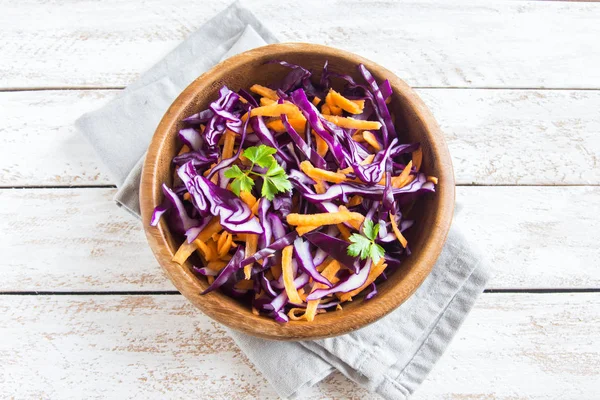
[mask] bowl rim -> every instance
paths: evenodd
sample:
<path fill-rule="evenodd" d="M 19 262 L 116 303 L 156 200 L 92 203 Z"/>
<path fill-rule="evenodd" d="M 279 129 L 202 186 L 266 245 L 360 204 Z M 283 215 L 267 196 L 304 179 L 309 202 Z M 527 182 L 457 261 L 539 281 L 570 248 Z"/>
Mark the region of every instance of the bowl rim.
<path fill-rule="evenodd" d="M 263 338 L 281 340 L 304 340 L 331 337 L 345 334 L 374 322 L 388 314 L 407 300 L 422 283 L 431 271 L 443 247 L 452 221 L 455 193 L 454 175 L 450 155 L 443 134 L 430 111 L 412 88 L 390 71 L 371 61 L 355 54 L 327 46 L 303 43 L 279 43 L 261 47 L 238 54 L 218 64 L 194 80 L 174 101 L 161 120 L 153 136 L 144 162 L 140 185 L 140 206 L 144 229 L 149 244 L 156 258 L 177 289 L 191 302 L 205 314 L 228 327 L 244 333 Z M 180 121 L 177 117 L 195 97 L 199 87 L 210 84 L 213 75 L 222 75 L 222 71 L 233 70 L 239 65 L 249 62 L 259 56 L 263 57 L 266 51 L 274 59 L 285 57 L 287 53 L 322 53 L 326 56 L 332 56 L 349 59 L 357 64 L 362 63 L 377 77 L 386 76 L 395 92 L 400 91 L 428 136 L 431 152 L 438 156 L 436 160 L 441 165 L 436 195 L 441 197 L 431 233 L 420 250 L 417 263 L 396 286 L 402 286 L 403 291 L 396 287 L 386 293 L 360 305 L 344 323 L 325 323 L 317 318 L 312 322 L 296 321 L 280 324 L 264 316 L 255 316 L 249 309 L 242 313 L 235 307 L 231 309 L 234 300 L 217 291 L 204 296 L 199 293 L 206 287 L 188 268 L 170 261 L 174 253 L 169 247 L 166 234 L 167 225 L 162 219 L 157 227 L 150 227 L 149 222 L 154 209 L 162 200 L 161 183 L 156 178 L 160 155 L 170 132 L 174 131 Z"/>

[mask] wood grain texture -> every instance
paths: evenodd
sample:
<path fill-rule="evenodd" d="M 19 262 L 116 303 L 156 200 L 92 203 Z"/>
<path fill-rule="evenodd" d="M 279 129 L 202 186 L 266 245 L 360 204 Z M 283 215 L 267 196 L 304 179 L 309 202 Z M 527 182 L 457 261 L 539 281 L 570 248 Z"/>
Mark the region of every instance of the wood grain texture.
<path fill-rule="evenodd" d="M 444 87 L 521 87 L 600 88 L 600 55 L 597 50 L 597 39 L 600 35 L 600 5 L 592 3 L 532 2 L 499 2 L 487 3 L 459 1 L 449 3 L 351 0 L 332 3 L 315 0 L 297 0 L 282 9 L 279 1 L 250 0 L 246 3 L 282 41 L 300 41 L 326 44 L 360 54 L 390 69 L 413 86 Z M 112 0 L 99 3 L 91 0 L 73 2 L 5 0 L 0 15 L 0 88 L 11 88 L 94 86 L 99 87 L 125 86 L 228 4 L 229 0 L 205 2 L 174 1 L 167 4 L 159 0 L 123 2 Z"/>
<path fill-rule="evenodd" d="M 126 396 L 133 399 L 207 398 L 216 399 L 278 399 L 271 387 L 239 350 L 221 327 L 198 311 L 181 296 L 0 296 L 0 357 L 4 366 L 0 381 L 4 396 L 19 398 L 114 398 Z M 600 294 L 567 295 L 503 294 L 486 294 L 481 297 L 446 353 L 416 394 L 415 399 L 593 399 L 599 386 L 600 349 L 594 339 L 600 329 Z M 374 395 L 367 393 L 337 373 L 303 395 L 302 399 L 376 399 Z"/>
<path fill-rule="evenodd" d="M 463 89 L 417 89 L 418 93 L 437 119 L 446 137 L 455 168 L 456 179 L 459 184 L 499 185 L 526 184 L 545 185 L 600 184 L 600 138 L 597 134 L 600 130 L 600 91 L 493 90 Z M 88 143 L 74 128 L 73 123 L 82 113 L 94 110 L 116 95 L 119 91 L 103 90 L 71 90 L 65 91 L 0 92 L 0 186 L 59 186 L 113 184 L 112 180 Z"/>
<path fill-rule="evenodd" d="M 363 327 L 387 315 L 409 298 L 429 274 L 443 248 L 453 217 L 455 198 L 455 184 L 452 163 L 444 136 L 430 111 L 414 91 L 404 82 L 388 70 L 365 58 L 327 46 L 302 43 L 282 43 L 265 46 L 236 55 L 218 64 L 191 83 L 177 98 L 166 112 L 158 126 L 147 151 L 140 182 L 140 212 L 149 245 L 158 261 L 177 289 L 204 313 L 219 322 L 240 332 L 267 339 L 282 340 L 311 340 L 341 335 Z M 154 210 L 164 202 L 164 185 L 172 186 L 174 169 L 172 161 L 182 148 L 177 134 L 185 125 L 182 120 L 194 113 L 208 108 L 223 85 L 233 88 L 248 87 L 255 83 L 263 85 L 284 79 L 289 71 L 277 64 L 267 64 L 273 60 L 282 60 L 314 70 L 329 62 L 328 70 L 332 73 L 344 73 L 357 65 L 363 65 L 377 81 L 387 80 L 391 87 L 390 113 L 396 117 L 395 128 L 403 131 L 408 143 L 419 142 L 423 160 L 419 170 L 429 176 L 434 175 L 440 180 L 435 186 L 435 196 L 421 196 L 409 213 L 415 223 L 405 236 L 411 243 L 411 256 L 404 261 L 402 267 L 378 286 L 378 296 L 368 301 L 362 296 L 356 296 L 353 301 L 344 303 L 344 312 L 325 312 L 313 321 L 295 320 L 282 324 L 264 315 L 255 315 L 247 304 L 216 290 L 206 295 L 200 294 L 210 288 L 207 279 L 196 275 L 189 260 L 182 265 L 172 260 L 183 240 L 172 232 L 165 219 L 161 219 L 155 227 L 149 226 Z M 357 70 L 348 74 L 356 80 L 361 76 Z M 331 87 L 341 90 L 340 83 L 333 82 Z"/>
<path fill-rule="evenodd" d="M 0 253 L 2 257 L 0 264 L 0 291 L 107 291 L 174 290 L 150 252 L 139 222 L 113 203 L 114 189 L 0 190 Z M 595 232 L 600 232 L 600 187 L 458 187 L 457 202 L 461 208 L 456 219 L 467 236 L 485 252 L 495 274 L 487 288 L 600 288 L 600 259 Z"/>

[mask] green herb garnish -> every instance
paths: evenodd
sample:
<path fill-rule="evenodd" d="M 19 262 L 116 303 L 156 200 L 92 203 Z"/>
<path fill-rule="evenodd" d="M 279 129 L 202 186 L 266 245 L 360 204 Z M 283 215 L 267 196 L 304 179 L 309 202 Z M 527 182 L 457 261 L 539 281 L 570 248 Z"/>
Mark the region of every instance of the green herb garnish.
<path fill-rule="evenodd" d="M 273 200 L 275 194 L 290 191 L 292 186 L 285 171 L 273 156 L 277 150 L 272 147 L 264 145 L 248 147 L 243 152 L 243 156 L 253 163 L 248 170 L 241 170 L 236 164 L 224 172 L 224 176 L 233 180 L 231 184 L 231 189 L 235 194 L 239 196 L 241 191 L 251 191 L 255 183 L 251 175 L 262 178 L 263 180 L 261 195 L 269 200 Z M 261 174 L 252 170 L 255 165 L 262 167 L 267 169 L 266 173 Z"/>
<path fill-rule="evenodd" d="M 352 244 L 348 245 L 347 253 L 352 256 L 360 256 L 360 259 L 364 260 L 370 257 L 376 265 L 386 252 L 381 246 L 375 243 L 375 239 L 377 238 L 380 228 L 379 224 L 375 224 L 369 219 L 364 221 L 362 231 L 363 229 L 363 234 L 359 234 L 355 233 L 351 235 L 349 239 Z"/>

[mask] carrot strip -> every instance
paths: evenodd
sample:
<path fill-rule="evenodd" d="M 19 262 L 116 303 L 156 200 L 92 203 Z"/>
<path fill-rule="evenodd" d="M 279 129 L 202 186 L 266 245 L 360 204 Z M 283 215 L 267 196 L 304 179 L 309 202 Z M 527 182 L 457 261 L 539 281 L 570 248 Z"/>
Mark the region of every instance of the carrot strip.
<path fill-rule="evenodd" d="M 258 200 L 251 208 L 252 213 L 255 215 L 259 214 L 258 213 L 258 210 L 260 203 Z"/>
<path fill-rule="evenodd" d="M 396 237 L 404 248 L 406 248 L 407 244 L 407 240 L 406 239 L 402 234 L 395 220 L 394 216 L 390 213 L 389 215 L 392 228 L 393 231 Z"/>
<path fill-rule="evenodd" d="M 242 280 L 238 282 L 233 286 L 237 289 L 244 290 L 249 290 L 253 289 L 254 283 L 253 281 L 249 280 Z"/>
<path fill-rule="evenodd" d="M 357 218 L 354 220 L 346 221 L 355 229 L 360 231 L 360 227 L 364 221 L 365 217 L 362 214 L 358 213 L 354 213 L 352 214 L 357 214 Z M 349 211 L 345 206 L 341 205 L 338 208 L 340 212 L 349 212 Z"/>
<path fill-rule="evenodd" d="M 199 254 L 204 257 L 204 258 L 207 262 L 210 261 L 214 261 L 215 259 L 216 254 L 213 254 L 212 250 L 206 243 L 199 241 L 196 242 L 196 243 L 198 247 Z"/>
<path fill-rule="evenodd" d="M 295 289 L 292 263 L 292 259 L 293 245 L 289 245 L 284 248 L 282 252 L 282 270 L 284 285 L 285 290 L 289 300 L 293 303 L 302 303 L 302 301 L 296 288 Z"/>
<path fill-rule="evenodd" d="M 365 217 L 360 213 L 344 211 L 339 211 L 341 212 L 310 214 L 302 214 L 292 213 L 287 215 L 286 219 L 289 224 L 295 226 L 301 225 L 302 226 L 313 226 L 332 225 L 345 222 L 356 221 L 362 222 Z"/>
<path fill-rule="evenodd" d="M 276 103 L 277 101 L 270 99 L 266 97 L 262 97 L 260 100 L 260 105 L 263 106 L 270 105 Z"/>
<path fill-rule="evenodd" d="M 413 152 L 412 157 L 414 166 L 417 172 L 418 170 L 419 172 L 422 162 L 422 158 L 423 156 L 422 149 L 420 146 L 418 149 Z"/>
<path fill-rule="evenodd" d="M 207 276 L 206 279 L 207 277 L 207 281 L 209 285 L 213 283 L 215 279 L 214 276 Z"/>
<path fill-rule="evenodd" d="M 412 167 L 412 161 L 409 161 L 409 162 L 405 167 L 399 176 L 391 178 L 391 183 L 394 188 L 402 188 L 408 183 L 407 180 L 410 175 L 410 174 Z"/>
<path fill-rule="evenodd" d="M 235 133 L 231 131 L 228 129 L 225 133 L 225 137 L 223 146 L 222 159 L 227 159 L 232 157 L 233 156 L 233 152 L 235 141 Z"/>
<path fill-rule="evenodd" d="M 438 183 L 438 178 L 434 176 L 428 176 L 427 179 L 428 182 L 431 182 L 437 185 Z"/>
<path fill-rule="evenodd" d="M 327 115 L 322 116 L 328 121 L 340 127 L 350 129 L 376 130 L 381 129 L 381 123 L 377 121 L 370 121 L 360 120 L 354 119 L 350 117 L 343 117 Z M 252 111 L 257 110 L 256 108 Z"/>
<path fill-rule="evenodd" d="M 329 105 L 327 104 L 323 104 L 321 108 L 321 114 L 324 115 L 331 115 L 331 111 Z"/>
<path fill-rule="evenodd" d="M 358 195 L 354 195 L 349 201 L 347 205 L 347 207 L 351 207 L 356 206 L 361 204 L 363 200 L 362 196 Z"/>
<path fill-rule="evenodd" d="M 365 142 L 364 136 L 363 135 L 363 131 L 358 131 L 351 137 L 354 141 L 360 143 Z"/>
<path fill-rule="evenodd" d="M 364 166 L 365 165 L 371 164 L 375 156 L 374 154 L 370 154 L 362 161 L 359 164 Z M 355 172 L 353 171 L 355 170 L 351 167 L 348 167 L 342 170 L 338 170 L 339 173 L 347 174 Z"/>
<path fill-rule="evenodd" d="M 346 175 L 318 168 L 313 167 L 309 161 L 303 161 L 300 165 L 301 170 L 306 174 L 313 179 L 321 179 L 329 182 L 338 183 L 344 182 L 346 179 Z"/>
<path fill-rule="evenodd" d="M 385 101 L 386 104 L 390 104 L 391 102 L 391 97 L 388 97 Z"/>
<path fill-rule="evenodd" d="M 349 241 L 349 236 L 350 238 L 351 234 L 348 228 L 343 224 L 337 224 L 338 230 L 339 228 L 340 233 L 344 240 Z"/>
<path fill-rule="evenodd" d="M 266 97 L 273 100 L 277 100 L 280 98 L 279 97 L 275 91 L 269 88 L 259 85 L 255 84 L 250 87 L 250 91 L 251 91 L 261 96 Z"/>
<path fill-rule="evenodd" d="M 312 101 L 312 104 L 316 106 L 321 102 L 321 99 L 317 96 L 315 96 Z"/>
<path fill-rule="evenodd" d="M 213 270 L 218 271 L 219 271 L 227 265 L 227 262 L 226 262 L 222 260 L 215 260 L 207 263 L 207 267 Z"/>
<path fill-rule="evenodd" d="M 187 193 L 184 193 L 183 197 L 184 201 L 185 199 L 186 201 L 191 199 L 191 196 L 189 192 L 185 192 Z"/>
<path fill-rule="evenodd" d="M 178 154 L 179 155 L 186 153 L 190 151 L 190 148 L 186 145 L 184 144 L 180 150 Z"/>
<path fill-rule="evenodd" d="M 275 104 L 254 108 L 250 112 L 251 117 L 258 116 L 279 117 L 281 114 L 285 114 L 289 116 L 294 118 L 298 118 L 302 115 L 298 108 L 294 104 L 288 103 L 282 104 Z"/>
<path fill-rule="evenodd" d="M 251 208 L 257 203 L 257 199 L 250 192 L 246 191 L 241 191 L 240 194 L 240 199 L 245 202 L 248 206 L 250 208 Z"/>
<path fill-rule="evenodd" d="M 354 103 L 360 108 L 361 112 L 361 114 L 364 109 L 365 101 L 366 100 L 349 100 Z"/>
<path fill-rule="evenodd" d="M 224 240 L 219 248 L 218 253 L 219 258 L 221 258 L 228 254 L 230 250 L 233 243 L 233 239 L 231 234 L 227 232 L 228 233 L 224 233 L 221 237 L 225 236 L 225 240 Z"/>
<path fill-rule="evenodd" d="M 362 135 L 364 140 L 370 145 L 377 151 L 381 151 L 381 146 L 373 134 L 369 131 L 364 131 Z"/>
<path fill-rule="evenodd" d="M 335 105 L 331 105 L 329 106 L 331 114 L 331 115 L 336 116 L 340 116 L 344 113 L 343 112 L 342 108 Z"/>
<path fill-rule="evenodd" d="M 348 112 L 352 114 L 358 114 L 362 113 L 362 109 L 357 104 L 343 96 L 339 93 L 332 89 L 330 89 L 328 95 L 335 106 L 339 107 L 343 110 Z M 363 108 L 364 106 L 364 100 L 363 102 Z"/>
<path fill-rule="evenodd" d="M 320 227 L 321 226 L 299 226 L 295 228 L 297 229 L 296 230 L 300 236 L 303 236 L 304 234 L 314 230 Z"/>
<path fill-rule="evenodd" d="M 315 138 L 317 148 L 317 152 L 321 157 L 325 157 L 329 149 L 326 141 L 325 140 L 321 138 L 321 136 L 317 134 L 313 131 Z"/>
<path fill-rule="evenodd" d="M 219 217 L 213 217 L 213 218 L 200 234 L 198 236 L 196 239 L 202 242 L 206 242 L 210 238 L 211 238 L 213 233 L 217 233 L 221 231 L 223 229 L 219 221 Z"/>
<path fill-rule="evenodd" d="M 369 272 L 367 279 L 364 284 L 360 287 L 350 292 L 341 294 L 339 297 L 340 301 L 343 302 L 347 301 L 361 292 L 377 279 L 384 271 L 387 266 L 384 262 L 384 258 L 381 258 L 378 263 L 373 266 Z"/>
<path fill-rule="evenodd" d="M 326 188 L 324 183 L 322 179 L 315 179 L 316 183 L 314 186 L 315 190 L 317 194 L 322 194 L 326 192 Z"/>
<path fill-rule="evenodd" d="M 172 261 L 182 265 L 198 247 L 195 242 L 189 243 L 185 240 L 184 243 L 180 246 L 175 254 L 172 259 Z"/>
<path fill-rule="evenodd" d="M 334 275 L 340 270 L 340 264 L 334 260 L 326 266 L 322 273 L 322 275 L 328 280 L 333 283 L 338 283 L 336 282 L 340 280 Z M 306 309 L 302 319 L 306 319 L 309 323 L 313 321 L 317 312 L 320 300 L 308 301 Z M 312 292 L 318 289 L 325 288 L 326 286 L 322 284 L 318 283 L 313 286 L 311 292 Z"/>
<path fill-rule="evenodd" d="M 254 234 L 247 234 L 246 238 L 245 257 L 247 258 L 252 256 L 256 253 L 258 241 L 258 235 Z M 250 279 L 251 273 L 252 264 L 251 264 L 244 267 L 245 279 Z"/>
<path fill-rule="evenodd" d="M 301 135 L 303 136 L 306 125 L 306 119 L 303 117 L 299 118 L 289 118 L 288 121 L 293 128 Z M 270 121 L 266 124 L 268 128 L 272 129 L 278 133 L 283 133 L 287 131 L 283 123 L 280 119 L 275 119 L 277 120 Z"/>

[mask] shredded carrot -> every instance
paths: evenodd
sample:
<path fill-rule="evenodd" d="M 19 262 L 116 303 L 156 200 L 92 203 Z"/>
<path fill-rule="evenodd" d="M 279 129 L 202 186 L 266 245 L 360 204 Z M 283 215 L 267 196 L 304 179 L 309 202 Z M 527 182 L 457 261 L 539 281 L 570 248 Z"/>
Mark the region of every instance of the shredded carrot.
<path fill-rule="evenodd" d="M 207 276 L 206 279 L 207 277 L 207 281 L 209 285 L 213 283 L 215 279 L 214 276 Z"/>
<path fill-rule="evenodd" d="M 260 100 L 260 105 L 263 106 L 270 105 L 276 103 L 277 101 L 270 99 L 266 97 L 262 97 Z"/>
<path fill-rule="evenodd" d="M 391 211 L 389 215 L 392 228 L 393 231 L 396 237 L 404 248 L 406 248 L 407 244 L 407 240 L 406 239 L 402 234 L 398 226 L 393 214 L 392 215 Z"/>
<path fill-rule="evenodd" d="M 437 185 L 438 183 L 438 178 L 434 176 L 428 176 L 427 179 L 428 182 L 431 182 Z"/>
<path fill-rule="evenodd" d="M 253 289 L 254 283 L 253 281 L 249 280 L 242 280 L 238 282 L 233 286 L 237 289 L 244 290 L 249 290 Z"/>
<path fill-rule="evenodd" d="M 302 115 L 300 111 L 294 104 L 288 103 L 281 104 L 275 104 L 254 108 L 250 112 L 250 117 L 257 116 L 261 116 L 278 117 L 282 114 L 286 114 L 292 118 L 298 118 Z"/>
<path fill-rule="evenodd" d="M 246 237 L 245 257 L 247 258 L 252 256 L 256 253 L 258 241 L 258 234 L 247 234 Z M 251 273 L 252 264 L 251 264 L 244 267 L 245 279 L 250 279 Z"/>
<path fill-rule="evenodd" d="M 235 142 L 235 136 L 234 132 L 233 132 L 228 129 L 227 129 L 224 136 L 225 137 L 223 147 L 222 155 L 222 159 L 227 159 L 232 157 L 233 155 L 233 150 Z"/>
<path fill-rule="evenodd" d="M 274 279 L 279 279 L 282 273 L 282 269 L 281 265 L 275 265 L 271 267 L 270 270 L 272 272 Z"/>
<path fill-rule="evenodd" d="M 310 161 L 303 161 L 300 165 L 301 170 L 312 179 L 321 179 L 325 181 L 336 183 L 340 183 L 346 181 L 346 175 L 318 168 L 313 167 Z"/>
<path fill-rule="evenodd" d="M 222 235 L 222 237 L 225 236 L 225 240 L 222 243 L 220 247 L 218 247 L 218 252 L 219 258 L 221 258 L 228 254 L 230 250 L 233 243 L 233 239 L 231 234 L 227 232 Z"/>
<path fill-rule="evenodd" d="M 359 143 L 365 142 L 362 131 L 358 131 L 354 135 L 353 134 L 351 138 L 355 141 Z"/>
<path fill-rule="evenodd" d="M 321 114 L 324 115 L 331 115 L 331 111 L 329 105 L 327 104 L 323 104 L 321 108 Z"/>
<path fill-rule="evenodd" d="M 336 307 L 336 311 L 341 310 L 343 310 L 342 306 L 339 304 L 337 304 Z"/>
<path fill-rule="evenodd" d="M 197 247 L 198 245 L 198 250 L 201 256 L 203 256 L 206 261 L 214 261 L 216 258 L 216 254 L 212 254 L 212 249 L 205 243 L 200 241 L 196 241 Z"/>
<path fill-rule="evenodd" d="M 209 175 L 212 170 L 212 168 L 216 166 L 216 163 L 212 163 L 214 164 L 211 164 L 210 168 L 206 170 L 203 174 L 204 177 L 205 175 L 205 177 Z"/>
<path fill-rule="evenodd" d="M 216 174 L 212 176 L 210 180 L 213 184 L 218 185 L 218 182 L 219 176 L 220 175 Z"/>
<path fill-rule="evenodd" d="M 341 212 L 310 214 L 302 214 L 292 213 L 287 215 L 286 219 L 289 224 L 295 226 L 313 226 L 332 225 L 345 222 L 354 221 L 363 221 L 365 217 L 362 214 L 354 212 L 342 211 Z"/>
<path fill-rule="evenodd" d="M 312 104 L 316 106 L 321 102 L 321 99 L 317 96 L 315 96 L 312 101 Z"/>
<path fill-rule="evenodd" d="M 314 186 L 315 190 L 317 194 L 321 194 L 325 193 L 327 189 L 326 188 L 324 183 L 322 179 L 315 179 L 316 183 Z"/>
<path fill-rule="evenodd" d="M 377 151 L 381 150 L 381 146 L 371 131 L 364 131 L 362 135 L 364 140 L 370 145 Z"/>
<path fill-rule="evenodd" d="M 371 164 L 375 156 L 374 154 L 371 154 L 366 157 L 365 158 L 363 161 L 359 162 L 359 164 L 364 166 L 365 165 Z M 347 174 L 351 173 L 355 172 L 354 171 L 353 167 L 348 167 L 342 170 L 338 170 L 339 173 Z"/>
<path fill-rule="evenodd" d="M 419 172 L 422 163 L 422 159 L 423 155 L 421 147 L 418 148 L 418 149 L 413 152 L 412 157 L 414 166 L 417 172 L 418 170 Z"/>
<path fill-rule="evenodd" d="M 289 118 L 288 121 L 291 126 L 302 136 L 304 136 L 304 132 L 306 125 L 306 119 L 303 117 L 299 118 Z M 270 121 L 266 124 L 268 128 L 272 129 L 278 133 L 283 133 L 287 131 L 283 123 L 280 119 Z"/>
<path fill-rule="evenodd" d="M 227 265 L 227 264 L 225 261 L 221 260 L 214 260 L 207 263 L 207 267 L 215 271 L 219 271 Z"/>
<path fill-rule="evenodd" d="M 288 312 L 287 314 L 290 319 L 291 320 L 296 321 L 305 319 L 304 316 L 306 309 L 302 308 L 291 308 Z"/>
<path fill-rule="evenodd" d="M 239 101 L 243 102 L 241 103 L 247 104 L 248 102 L 244 97 L 240 96 L 239 97 Z"/>
<path fill-rule="evenodd" d="M 214 233 L 211 237 L 211 239 L 215 241 L 215 242 L 219 242 L 218 241 L 221 235 L 219 234 L 221 233 Z"/>
<path fill-rule="evenodd" d="M 360 120 L 354 119 L 350 117 L 343 117 L 327 115 L 322 116 L 328 121 L 340 127 L 350 129 L 376 130 L 381 129 L 381 123 L 377 121 L 372 121 Z"/>
<path fill-rule="evenodd" d="M 298 290 L 298 293 L 300 297 L 302 300 L 302 302 L 306 302 L 306 299 L 307 295 L 304 290 L 303 288 L 302 288 Z M 309 278 L 309 282 L 313 281 L 312 280 L 312 278 Z"/>
<path fill-rule="evenodd" d="M 183 198 L 184 200 L 189 201 L 191 198 L 191 196 L 189 192 L 185 192 L 187 193 L 184 193 Z"/>
<path fill-rule="evenodd" d="M 408 178 L 410 174 L 412 167 L 412 161 L 409 161 L 409 162 L 405 167 L 399 176 L 391 178 L 391 183 L 394 188 L 400 188 L 405 186 L 408 182 Z"/>
<path fill-rule="evenodd" d="M 329 106 L 331 114 L 331 115 L 336 116 L 342 116 L 343 112 L 342 108 L 335 105 L 331 105 Z"/>
<path fill-rule="evenodd" d="M 381 258 L 378 263 L 373 266 L 369 272 L 367 279 L 364 284 L 360 287 L 350 292 L 344 293 L 339 296 L 340 301 L 343 302 L 347 301 L 354 296 L 358 295 L 362 291 L 377 279 L 383 272 L 387 266 L 384 262 L 384 258 Z"/>
<path fill-rule="evenodd" d="M 335 276 L 339 270 L 341 266 L 337 261 L 334 260 L 326 266 L 322 273 L 322 275 L 328 280 L 333 283 L 338 283 L 336 282 L 340 280 Z M 313 301 L 308 301 L 307 305 L 306 310 L 303 316 L 308 322 L 312 322 L 317 312 L 318 306 L 321 300 L 311 300 Z M 313 286 L 311 292 L 312 292 L 318 289 L 325 288 L 326 286 L 322 284 L 318 283 Z"/>
<path fill-rule="evenodd" d="M 248 206 L 250 208 L 251 208 L 257 203 L 257 199 L 250 192 L 246 191 L 240 191 L 240 199 L 245 202 Z"/>
<path fill-rule="evenodd" d="M 317 152 L 321 157 L 325 157 L 329 149 L 327 143 L 321 136 L 317 134 L 313 131 L 315 138 L 317 148 Z"/>
<path fill-rule="evenodd" d="M 180 150 L 178 154 L 179 155 L 186 153 L 190 151 L 190 148 L 186 145 L 184 144 Z"/>
<path fill-rule="evenodd" d="M 251 91 L 261 96 L 266 97 L 273 100 L 277 100 L 280 98 L 279 97 L 275 91 L 266 87 L 259 85 L 255 84 L 250 87 L 250 91 Z"/>
<path fill-rule="evenodd" d="M 300 226 L 296 227 L 296 230 L 300 236 L 303 236 L 304 234 L 319 228 L 321 226 Z"/>
<path fill-rule="evenodd" d="M 328 92 L 325 98 L 325 103 L 330 107 L 335 105 L 335 103 L 332 95 L 330 90 L 330 92 Z"/>
<path fill-rule="evenodd" d="M 180 246 L 175 254 L 172 259 L 172 261 L 182 265 L 198 247 L 195 241 L 191 243 L 184 241 Z"/>
<path fill-rule="evenodd" d="M 282 271 L 285 291 L 291 303 L 303 303 L 294 284 L 293 270 L 292 265 L 292 259 L 293 245 L 289 245 L 284 248 L 282 252 Z"/>
<path fill-rule="evenodd" d="M 351 234 L 348 228 L 343 224 L 337 224 L 337 226 L 343 239 L 347 241 L 349 241 Z"/>
<path fill-rule="evenodd" d="M 358 213 L 354 213 L 352 214 L 357 214 L 356 218 L 352 220 L 346 221 L 347 223 L 351 225 L 354 229 L 359 230 L 361 225 L 364 221 L 365 217 L 362 214 Z M 347 208 L 341 204 L 338 208 L 340 212 L 349 212 L 348 208 Z"/>
<path fill-rule="evenodd" d="M 258 200 L 251 208 L 252 213 L 255 215 L 259 214 L 258 213 L 258 210 L 260 203 Z"/>
<path fill-rule="evenodd" d="M 203 241 L 201 242 L 205 242 L 210 238 L 211 238 L 213 233 L 217 233 L 221 231 L 223 229 L 219 221 L 219 217 L 213 217 L 211 221 L 209 223 L 204 229 L 198 236 L 196 240 Z"/>
<path fill-rule="evenodd" d="M 331 88 L 327 96 L 332 101 L 335 106 L 339 107 L 343 110 L 348 112 L 352 114 L 358 114 L 362 113 L 362 109 L 357 104 L 343 96 L 339 93 L 332 89 Z M 363 105 L 364 107 L 364 100 Z"/>
<path fill-rule="evenodd" d="M 362 196 L 358 195 L 354 195 L 349 201 L 347 205 L 347 207 L 353 207 L 359 205 L 363 202 L 363 200 Z"/>
<path fill-rule="evenodd" d="M 351 101 L 357 105 L 360 108 L 361 112 L 361 114 L 364 109 L 365 101 L 366 100 L 349 100 Z"/>
<path fill-rule="evenodd" d="M 217 248 L 219 251 L 220 253 L 220 250 L 223 246 L 226 240 L 227 240 L 227 235 L 230 234 L 226 231 L 219 235 L 218 233 L 213 234 L 212 239 L 217 242 Z"/>
<path fill-rule="evenodd" d="M 387 97 L 389 98 L 385 99 L 385 103 L 388 104 L 392 103 L 391 102 L 391 97 Z"/>

